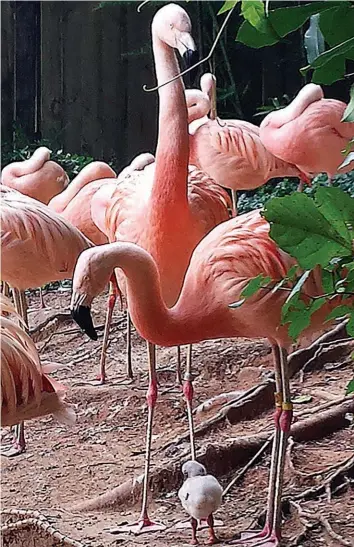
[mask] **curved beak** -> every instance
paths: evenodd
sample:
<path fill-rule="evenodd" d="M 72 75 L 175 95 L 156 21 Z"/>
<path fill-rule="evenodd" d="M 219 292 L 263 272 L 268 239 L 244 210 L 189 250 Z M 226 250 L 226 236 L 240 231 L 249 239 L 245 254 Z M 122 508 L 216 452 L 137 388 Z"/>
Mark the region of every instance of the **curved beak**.
<path fill-rule="evenodd" d="M 187 49 L 183 55 L 183 59 L 185 66 L 185 68 L 189 68 L 193 66 L 199 60 L 197 51 L 195 50 Z M 198 67 L 195 67 L 186 74 L 185 74 L 184 78 L 186 87 L 193 87 L 193 85 L 197 76 L 198 71 Z"/>
<path fill-rule="evenodd" d="M 88 336 L 93 340 L 97 340 L 98 336 L 93 324 L 91 313 L 91 308 L 87 306 L 78 305 L 71 308 L 71 314 L 73 319 Z"/>

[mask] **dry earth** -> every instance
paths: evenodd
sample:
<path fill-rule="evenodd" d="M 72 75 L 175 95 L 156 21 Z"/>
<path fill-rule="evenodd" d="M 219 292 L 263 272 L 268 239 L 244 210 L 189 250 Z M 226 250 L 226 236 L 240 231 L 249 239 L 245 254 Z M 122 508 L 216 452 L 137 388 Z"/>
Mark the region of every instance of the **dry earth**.
<path fill-rule="evenodd" d="M 145 344 L 134 331 L 133 338 L 133 355 L 134 381 L 130 383 L 125 379 L 125 316 L 117 310 L 108 355 L 108 383 L 104 386 L 92 386 L 84 383 L 96 376 L 102 332 L 98 342 L 89 341 L 70 321 L 60 325 L 56 331 L 37 343 L 42 359 L 67 365 L 53 375 L 69 386 L 68 399 L 76 408 L 78 419 L 73 427 L 65 426 L 48 417 L 26 424 L 27 452 L 10 460 L 2 456 L 2 510 L 11 508 L 37 510 L 47 517 L 57 530 L 88 547 L 123 545 L 180 546 L 189 542 L 191 532 L 174 528 L 175 522 L 187 519 L 177 499 L 175 486 L 171 491 L 157 491 L 152 494 L 151 506 L 152 516 L 168 525 L 165 532 L 138 536 L 109 534 L 108 529 L 137 517 L 140 505 L 107 508 L 100 511 L 71 511 L 75 504 L 94 497 L 143 472 L 145 429 L 147 413 L 145 398 L 147 379 Z M 194 348 L 195 405 L 222 392 L 248 389 L 256 384 L 273 369 L 268 342 L 240 339 L 206 342 Z M 315 518 L 306 520 L 311 527 L 302 540 L 300 534 L 303 526 L 294 508 L 287 514 L 284 529 L 284 545 L 300 545 L 304 547 L 354 545 L 354 499 L 350 474 L 346 482 L 328 501 L 326 494 L 301 502 L 302 509 L 316 516 L 323 515 L 340 538 L 335 540 Z M 349 414 L 346 428 L 314 441 L 293 445 L 292 460 L 295 469 L 286 468 L 285 497 L 294 496 L 311 487 L 319 484 L 329 475 L 323 472 L 328 468 L 345 461 L 353 454 L 354 441 L 353 416 Z M 185 405 L 179 388 L 175 386 L 176 350 L 159 347 L 158 356 L 160 391 L 154 422 L 153 451 L 153 467 L 188 450 L 188 443 L 172 444 L 165 450 L 160 449 L 187 430 Z M 264 510 L 270 457 L 268 451 L 246 474 L 242 481 L 231 490 L 217 515 L 224 523 L 217 531 L 223 544 L 236 533 L 250 527 Z M 295 415 L 342 396 L 352 373 L 352 364 L 349 359 L 325 364 L 320 370 L 305 374 L 302 383 L 298 374 L 292 381 L 292 396 L 307 395 L 302 403 L 295 404 Z M 233 424 L 226 422 L 197 439 L 197 448 L 241 436 L 272 429 L 272 414 L 270 410 L 253 419 Z M 8 530 L 3 533 L 3 545 L 34 547 L 60 545 L 45 532 L 27 526 L 20 530 Z M 30 313 L 32 326 L 60 310 L 67 310 L 70 292 L 49 292 L 44 299 L 51 310 Z M 104 323 L 104 296 L 94 302 L 95 323 Z M 227 485 L 237 470 L 218 477 L 223 486 Z M 197 423 L 216 413 L 216 408 L 196 418 Z M 10 441 L 9 429 L 2 429 L 2 443 Z M 206 543 L 206 531 L 200 531 L 200 543 Z M 38 298 L 32 295 L 31 306 L 38 306 Z M 3 515 L 3 522 L 11 522 L 8 516 Z"/>

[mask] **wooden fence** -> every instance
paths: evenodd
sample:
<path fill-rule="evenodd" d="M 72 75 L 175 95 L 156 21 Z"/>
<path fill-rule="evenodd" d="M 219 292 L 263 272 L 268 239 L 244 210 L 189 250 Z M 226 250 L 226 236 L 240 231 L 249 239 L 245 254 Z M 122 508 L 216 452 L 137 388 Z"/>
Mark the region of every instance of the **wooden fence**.
<path fill-rule="evenodd" d="M 142 14 L 136 12 L 136 2 L 123 2 L 97 9 L 98 2 L 76 1 L 21 1 L 11 2 L 2 1 L 2 141 L 12 141 L 14 125 L 20 127 L 30 139 L 42 137 L 72 153 L 81 153 L 108 160 L 115 157 L 117 167 L 122 166 L 138 153 L 144 151 L 155 149 L 157 93 L 144 93 L 142 84 L 152 85 L 155 81 L 150 41 L 150 23 L 157 4 L 144 6 Z M 295 93 L 303 82 L 297 69 L 304 63 L 300 31 L 275 47 L 254 50 L 233 42 L 238 22 L 236 15 L 217 51 L 215 62 L 219 84 L 225 91 L 221 96 L 220 106 L 227 115 L 251 120 L 256 108 L 270 96 Z M 222 2 L 191 2 L 185 5 L 195 24 L 195 35 L 205 53 L 221 20 L 215 15 Z"/>

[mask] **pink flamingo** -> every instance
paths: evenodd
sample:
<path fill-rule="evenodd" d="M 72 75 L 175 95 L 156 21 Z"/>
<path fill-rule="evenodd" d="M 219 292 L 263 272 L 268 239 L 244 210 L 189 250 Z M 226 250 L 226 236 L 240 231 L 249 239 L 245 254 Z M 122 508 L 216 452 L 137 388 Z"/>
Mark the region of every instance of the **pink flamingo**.
<path fill-rule="evenodd" d="M 110 241 L 132 241 L 147 249 L 154 257 L 160 272 L 163 298 L 168 306 L 172 306 L 178 297 L 192 252 L 199 241 L 217 224 L 229 218 L 228 210 L 229 198 L 226 192 L 207 177 L 195 170 L 188 175 L 188 162 L 189 156 L 187 111 L 182 80 L 178 79 L 168 85 L 159 89 L 159 125 L 155 164 L 147 166 L 140 174 L 124 178 L 110 198 L 110 204 L 107 211 L 103 210 L 103 221 Z M 189 59 L 195 47 L 191 34 L 191 22 L 184 9 L 174 4 L 169 4 L 158 11 L 152 23 L 152 39 L 158 85 L 177 75 L 179 69 L 174 48 Z M 155 347 L 149 344 L 149 386 L 147 396 L 149 414 L 147 431 L 146 464 L 144 480 L 143 504 L 140 520 L 132 529 L 140 532 L 161 529 L 161 525 L 151 522 L 147 510 L 147 489 L 150 460 L 152 422 L 157 396 L 157 382 L 155 364 Z M 184 385 L 184 392 L 189 406 L 193 394 L 189 375 Z M 124 279 L 120 276 L 119 285 L 124 291 Z"/>
<path fill-rule="evenodd" d="M 178 80 L 159 90 L 160 104 L 159 131 L 155 165 L 146 165 L 144 170 L 136 171 L 128 177 L 119 176 L 120 183 L 112 194 L 112 187 L 106 186 L 95 196 L 95 205 L 99 200 L 101 208 L 97 205 L 92 213 L 96 225 L 109 236 L 109 241 L 132 241 L 149 250 L 153 255 L 158 264 L 162 280 L 163 292 L 166 303 L 171 306 L 176 301 L 191 254 L 197 243 L 217 224 L 228 219 L 231 206 L 228 195 L 204 173 L 194 168 L 188 168 L 187 115 L 182 82 Z M 157 13 L 152 26 L 153 44 L 158 84 L 164 83 L 178 72 L 178 64 L 173 48 L 178 46 L 184 52 L 186 47 L 178 40 L 186 38 L 185 44 L 195 47 L 189 32 L 182 31 L 183 36 L 179 37 L 180 32 L 178 27 L 190 28 L 190 22 L 187 14 L 174 5 L 170 5 Z M 105 369 L 101 367 L 99 377 L 101 382 L 105 382 Z M 120 276 L 119 285 L 124 293 L 124 276 Z M 128 356 L 128 375 L 131 376 L 131 364 Z M 173 25 L 173 31 L 167 29 L 168 21 Z M 171 135 L 175 138 L 176 142 L 171 143 Z M 114 305 L 114 294 L 110 306 Z M 176 371 L 179 378 L 179 364 Z"/>
<path fill-rule="evenodd" d="M 1 309 L 0 328 L 1 334 L 1 422 L 3 426 L 12 426 L 22 421 L 51 414 L 64 423 L 73 423 L 75 419 L 75 412 L 64 402 L 65 390 L 64 386 L 50 377 L 45 373 L 50 371 L 50 366 L 42 366 L 34 343 L 21 325 L 22 321 L 20 317 L 15 311 L 8 299 L 1 295 L 0 299 Z M 4 314 L 14 314 L 19 323 L 18 325 L 14 319 L 4 316 Z"/>
<path fill-rule="evenodd" d="M 258 210 L 226 221 L 213 229 L 199 244 L 192 255 L 178 300 L 172 308 L 167 307 L 163 297 L 161 275 L 155 261 L 147 251 L 136 245 L 127 243 L 113 243 L 85 251 L 79 258 L 74 274 L 71 307 L 78 322 L 91 337 L 94 328 L 89 315 L 90 306 L 95 295 L 101 292 L 115 268 L 121 268 L 125 274 L 127 299 L 132 320 L 140 335 L 152 343 L 167 346 L 196 343 L 207 339 L 240 337 L 257 338 L 267 338 L 271 343 L 274 357 L 276 392 L 275 397 L 275 438 L 273 446 L 267 519 L 264 530 L 258 534 L 245 534 L 243 542 L 254 541 L 267 547 L 279 546 L 281 530 L 281 494 L 286 446 L 292 419 L 292 408 L 287 367 L 287 353 L 291 343 L 286 326 L 281 324 L 281 309 L 287 295 L 282 291 L 263 290 L 247 300 L 241 307 L 229 307 L 233 303 L 239 301 L 242 291 L 250 279 L 260 274 L 268 276 L 275 282 L 283 278 L 295 261 L 280 249 L 269 236 L 269 225 L 260 215 Z M 309 296 L 323 295 L 320 272 L 313 272 L 304 285 L 304 293 Z M 311 317 L 311 326 L 306 332 L 322 329 L 325 319 L 331 308 L 338 304 L 338 300 L 327 304 Z"/>
<path fill-rule="evenodd" d="M 187 90 L 186 93 L 190 116 L 190 162 L 209 174 L 218 184 L 233 190 L 249 190 L 257 188 L 265 184 L 271 178 L 288 176 L 297 177 L 304 177 L 296 166 L 281 160 L 267 150 L 260 138 L 258 127 L 248 122 L 240 120 L 225 120 L 209 119 L 207 115 L 212 106 L 211 99 L 215 96 L 216 80 L 212 74 L 208 73 L 201 76 L 201 90 Z"/>
<path fill-rule="evenodd" d="M 342 152 L 347 146 L 349 141 L 354 138 L 354 123 L 346 122 L 341 122 L 346 105 L 343 101 L 332 99 L 325 99 L 321 87 L 311 83 L 303 87 L 290 105 L 280 110 L 270 113 L 262 122 L 260 126 L 260 137 L 265 147 L 273 154 L 284 161 L 293 163 L 303 172 L 310 176 L 325 172 L 330 179 L 337 171 L 344 158 Z M 349 165 L 340 172 L 347 172 L 353 168 L 353 164 Z"/>
<path fill-rule="evenodd" d="M 77 258 L 82 251 L 92 246 L 91 242 L 74 227 L 59 215 L 40 202 L 12 189 L 1 185 L 0 189 L 1 205 L 0 211 L 1 229 L 1 254 L 2 260 L 1 279 L 9 284 L 14 290 L 15 303 L 17 310 L 27 325 L 27 315 L 25 299 L 20 297 L 19 292 L 51 282 L 66 279 L 72 276 Z M 17 445 L 9 455 L 14 455 L 23 451 L 25 447 L 23 428 L 20 428 Z"/>
<path fill-rule="evenodd" d="M 50 155 L 51 151 L 45 147 L 39 147 L 29 159 L 19 162 L 15 162 L 8 165 L 3 169 L 1 176 L 1 183 L 41 202 L 48 204 L 52 197 L 63 191 L 69 181 L 64 169 L 56 163 L 50 160 Z"/>

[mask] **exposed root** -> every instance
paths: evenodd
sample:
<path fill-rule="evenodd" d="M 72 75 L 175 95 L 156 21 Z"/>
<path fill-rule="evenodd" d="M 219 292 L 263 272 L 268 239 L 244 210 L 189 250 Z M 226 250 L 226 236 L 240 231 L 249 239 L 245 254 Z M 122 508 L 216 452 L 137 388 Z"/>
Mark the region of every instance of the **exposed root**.
<path fill-rule="evenodd" d="M 14 522 L 9 522 L 1 526 L 1 535 L 5 546 L 6 542 L 6 535 L 11 535 L 13 538 L 13 530 L 19 531 L 26 528 L 35 527 L 50 535 L 52 539 L 57 540 L 61 545 L 71 547 L 86 547 L 82 543 L 65 536 L 52 526 L 45 516 L 37 511 L 35 511 L 14 509 L 4 510 L 0 511 L 2 515 L 6 515 L 20 517 L 27 517 L 25 518 L 21 518 Z"/>
<path fill-rule="evenodd" d="M 219 476 L 230 472 L 236 467 L 242 465 L 255 455 L 269 438 L 269 432 L 264 432 L 249 436 L 237 437 L 224 444 L 206 444 L 198 451 L 197 458 L 199 462 L 206 466 L 210 473 Z M 354 412 L 354 397 L 347 397 L 343 403 L 335 407 L 309 417 L 292 425 L 291 433 L 296 441 L 306 441 L 321 438 L 337 430 L 341 429 L 347 425 L 345 414 L 349 412 Z M 137 479 L 127 481 L 114 489 L 100 496 L 83 502 L 72 507 L 72 511 L 89 511 L 110 509 L 130 505 L 136 502 L 141 490 L 142 475 Z M 166 460 L 152 470 L 149 480 L 149 488 L 154 492 L 170 491 L 177 488 L 182 482 L 181 465 L 189 458 L 189 454 L 181 458 L 180 456 Z"/>
<path fill-rule="evenodd" d="M 354 341 L 352 338 L 333 342 L 321 343 L 320 345 L 311 358 L 307 360 L 302 369 L 302 380 L 305 373 L 313 370 L 317 370 L 322 368 L 325 363 L 333 362 L 337 361 L 341 357 L 349 355 L 352 351 L 354 346 Z"/>
<path fill-rule="evenodd" d="M 295 507 L 298 513 L 300 520 L 305 527 L 306 532 L 317 525 L 311 525 L 309 521 L 313 521 L 322 525 L 322 526 L 330 537 L 346 547 L 354 547 L 354 541 L 345 538 L 341 535 L 335 532 L 330 524 L 328 519 L 324 516 L 316 512 L 315 514 L 308 511 L 303 510 L 300 504 L 290 501 L 290 504 Z M 295 545 L 299 543 L 297 542 Z"/>
<path fill-rule="evenodd" d="M 49 336 L 58 329 L 60 324 L 73 321 L 69 312 L 59 312 L 58 314 L 52 315 L 48 317 L 43 321 L 31 329 L 30 330 L 30 335 L 35 343 L 39 342 L 43 340 Z"/>

